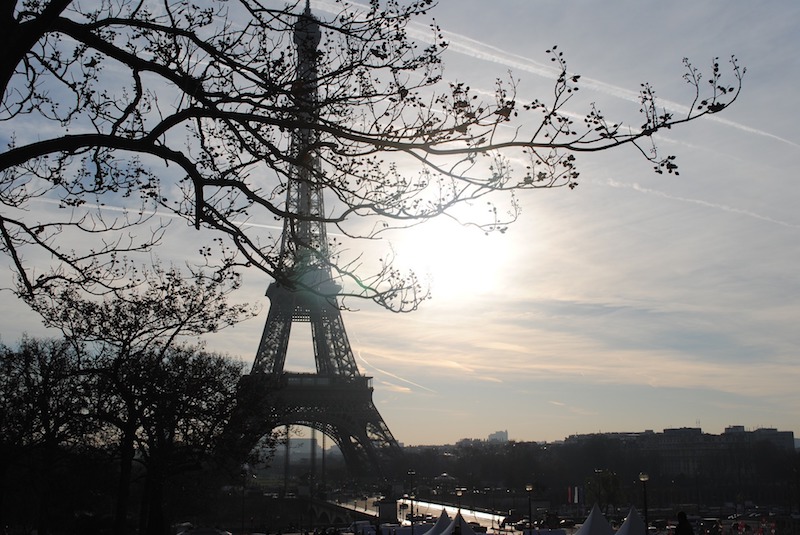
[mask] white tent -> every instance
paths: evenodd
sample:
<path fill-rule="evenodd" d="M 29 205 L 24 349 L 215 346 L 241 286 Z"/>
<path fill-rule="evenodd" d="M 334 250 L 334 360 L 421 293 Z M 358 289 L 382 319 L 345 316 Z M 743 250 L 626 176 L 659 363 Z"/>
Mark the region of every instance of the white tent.
<path fill-rule="evenodd" d="M 450 525 L 451 521 L 449 516 L 443 508 L 441 513 L 435 524 L 427 531 L 421 535 L 439 535 L 444 532 L 446 528 Z"/>
<path fill-rule="evenodd" d="M 614 535 L 614 530 L 602 514 L 597 504 L 594 505 L 589 515 L 580 528 L 576 531 L 575 535 Z"/>
<path fill-rule="evenodd" d="M 451 535 L 457 531 L 462 535 L 476 535 L 474 531 L 467 521 L 466 522 L 459 511 L 456 516 L 445 529 L 438 535 Z"/>
<path fill-rule="evenodd" d="M 617 535 L 646 535 L 647 531 L 644 521 L 639 514 L 635 507 L 632 506 L 624 522 L 617 532 Z"/>

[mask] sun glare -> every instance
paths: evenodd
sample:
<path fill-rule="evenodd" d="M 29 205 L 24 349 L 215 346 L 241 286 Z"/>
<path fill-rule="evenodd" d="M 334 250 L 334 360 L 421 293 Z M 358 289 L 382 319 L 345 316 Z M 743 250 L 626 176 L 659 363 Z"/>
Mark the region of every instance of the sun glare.
<path fill-rule="evenodd" d="M 507 267 L 505 263 L 509 255 L 509 241 L 506 236 L 499 233 L 486 234 L 475 228 L 465 227 L 451 221 L 442 220 L 429 222 L 413 229 L 404 231 L 402 239 L 394 243 L 398 264 L 417 273 L 423 283 L 430 286 L 433 299 L 440 302 L 468 299 L 472 295 L 492 292 L 497 288 Z"/>

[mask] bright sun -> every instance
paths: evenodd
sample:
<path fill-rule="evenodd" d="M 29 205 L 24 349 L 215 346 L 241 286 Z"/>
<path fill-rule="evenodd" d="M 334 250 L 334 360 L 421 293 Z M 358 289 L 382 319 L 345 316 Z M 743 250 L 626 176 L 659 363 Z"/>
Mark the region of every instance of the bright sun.
<path fill-rule="evenodd" d="M 394 243 L 398 264 L 416 272 L 424 284 L 429 283 L 433 299 L 451 301 L 465 299 L 472 295 L 492 292 L 499 285 L 506 269 L 506 260 L 509 256 L 509 241 L 505 235 L 498 233 L 486 234 L 475 228 L 465 227 L 450 220 L 442 220 L 429 222 L 414 228 L 403 231 L 402 238 Z"/>

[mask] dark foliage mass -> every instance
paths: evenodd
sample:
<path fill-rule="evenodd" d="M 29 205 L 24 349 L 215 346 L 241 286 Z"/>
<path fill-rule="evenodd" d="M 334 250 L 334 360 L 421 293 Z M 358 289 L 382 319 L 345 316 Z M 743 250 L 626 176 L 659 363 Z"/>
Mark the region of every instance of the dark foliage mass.
<path fill-rule="evenodd" d="M 130 283 L 131 257 L 161 242 L 169 215 L 221 239 L 222 254 L 204 247 L 202 257 L 221 271 L 239 265 L 256 266 L 277 280 L 290 281 L 292 265 L 282 256 L 279 236 L 264 231 L 263 225 L 291 223 L 303 217 L 323 220 L 338 231 L 324 260 L 342 282 L 343 294 L 369 299 L 394 310 L 413 310 L 427 295 L 414 276 L 396 271 L 389 256 L 363 259 L 354 238 L 374 238 L 390 229 L 407 227 L 446 213 L 488 231 L 505 229 L 518 215 L 514 191 L 578 185 L 577 154 L 630 146 L 662 173 L 677 173 L 675 158 L 657 151 L 653 134 L 722 110 L 738 98 L 743 72 L 732 58 L 730 80 L 726 81 L 719 60 L 705 76 L 686 61 L 686 80 L 691 91 L 686 113 L 679 115 L 661 107 L 650 84 L 641 86 L 640 105 L 625 122 L 607 117 L 596 104 L 581 112 L 568 108 L 580 85 L 580 76 L 569 71 L 563 53 L 555 46 L 548 51 L 558 74 L 549 96 L 529 96 L 511 79 L 494 81 L 495 95 L 486 97 L 461 82 L 443 83 L 440 63 L 447 44 L 433 24 L 424 43 L 410 37 L 408 27 L 434 7 L 432 0 L 370 2 L 362 12 L 339 0 L 340 13 L 320 20 L 321 37 L 314 80 L 298 79 L 293 32 L 303 5 L 276 8 L 258 0 L 188 2 L 132 0 L 19 0 L 3 2 L 0 12 L 0 81 L 3 146 L 0 150 L 0 246 L 16 268 L 20 293 L 33 294 L 60 280 L 98 293 Z M 293 214 L 286 202 L 287 183 L 299 168 L 325 192 L 327 205 L 324 215 Z M 296 154 L 289 148 L 297 131 L 312 131 L 308 153 Z M 312 111 L 301 96 L 313 85 L 318 88 Z M 488 202 L 488 210 L 469 208 L 478 198 Z"/>
<path fill-rule="evenodd" d="M 116 533 L 131 532 L 132 503 L 138 503 L 139 533 L 162 533 L 169 520 L 166 511 L 175 498 L 173 484 L 191 485 L 191 475 L 202 471 L 210 489 L 222 485 L 216 475 L 245 460 L 221 458 L 218 447 L 236 403 L 236 388 L 243 370 L 241 363 L 184 341 L 230 326 L 256 313 L 249 306 L 227 304 L 226 297 L 239 286 L 235 276 L 220 280 L 198 272 L 186 279 L 174 268 L 164 269 L 157 263 L 147 269 L 136 269 L 136 286 L 103 299 L 82 296 L 67 280 L 49 286 L 44 291 L 28 297 L 28 304 L 41 315 L 46 325 L 64 333 L 59 341 L 24 338 L 17 349 L 2 347 L 2 375 L 0 379 L 2 471 L 2 495 L 7 499 L 23 499 L 24 507 L 0 507 L 12 525 L 34 522 L 39 533 L 49 533 L 51 517 L 80 511 L 107 516 L 106 524 Z M 65 477 L 95 461 L 98 469 L 64 503 Z M 24 486 L 26 494 L 14 491 Z M 93 497 L 107 497 L 98 502 Z"/>
<path fill-rule="evenodd" d="M 1 347 L 3 372 L 0 378 L 0 402 L 2 410 L 0 456 L 0 520 L 6 525 L 35 529 L 40 533 L 64 533 L 82 515 L 94 522 L 102 521 L 115 533 L 133 532 L 130 519 L 139 517 L 139 533 L 163 533 L 169 519 L 165 512 L 176 498 L 174 483 L 191 484 L 192 474 L 202 472 L 209 485 L 219 488 L 223 479 L 215 475 L 215 446 L 221 436 L 235 399 L 235 388 L 242 369 L 238 362 L 188 346 L 171 346 L 160 350 L 150 349 L 128 355 L 80 352 L 68 341 L 24 338 L 17 349 Z M 132 516 L 129 504 L 134 498 L 140 509 Z"/>

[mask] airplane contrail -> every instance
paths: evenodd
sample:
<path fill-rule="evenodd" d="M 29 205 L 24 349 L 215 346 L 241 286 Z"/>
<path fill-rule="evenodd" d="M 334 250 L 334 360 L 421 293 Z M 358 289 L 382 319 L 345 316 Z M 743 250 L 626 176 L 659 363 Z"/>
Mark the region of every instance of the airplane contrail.
<path fill-rule="evenodd" d="M 370 364 L 363 356 L 359 350 L 357 353 L 358 359 L 362 361 L 365 365 L 385 375 L 393 378 L 423 390 L 433 393 L 438 393 L 434 390 L 426 387 L 414 382 L 382 369 Z"/>
<path fill-rule="evenodd" d="M 560 70 L 546 64 L 534 61 L 525 56 L 513 53 L 461 34 L 444 30 L 440 32 L 448 43 L 448 50 L 474 58 L 496 63 L 512 69 L 522 71 L 553 80 L 558 78 Z M 631 90 L 591 78 L 581 77 L 581 87 L 593 90 L 617 98 L 639 104 L 639 92 Z M 799 144 L 771 133 L 714 115 L 709 115 L 706 119 L 748 133 L 772 139 L 799 149 Z M 419 41 L 433 43 L 431 27 L 412 21 L 407 28 L 408 34 Z M 314 2 L 314 8 L 327 12 L 338 14 L 342 9 L 341 5 L 328 0 L 319 0 Z M 681 114 L 686 114 L 690 111 L 688 106 L 660 98 L 660 106 Z M 363 4 L 351 3 L 353 9 L 366 10 L 370 7 Z"/>
<path fill-rule="evenodd" d="M 766 216 L 747 210 L 723 204 L 703 200 L 671 195 L 662 191 L 644 187 L 637 183 L 627 184 L 609 178 L 606 183 L 610 187 L 631 189 L 641 193 L 659 196 L 668 199 L 698 205 L 745 216 L 781 226 L 796 229 L 800 228 L 800 224 L 791 223 Z"/>
<path fill-rule="evenodd" d="M 450 49 L 476 58 L 494 62 L 508 67 L 517 69 L 550 79 L 555 80 L 561 74 L 559 70 L 518 55 L 455 33 L 446 31 L 442 33 L 449 39 Z M 639 104 L 639 93 L 592 78 L 581 77 L 581 87 L 591 89 L 610 96 Z M 800 149 L 800 144 L 771 133 L 714 115 L 708 115 L 707 119 L 722 125 L 728 126 L 744 132 L 773 139 Z M 660 104 L 665 108 L 684 115 L 689 113 L 689 107 L 669 100 L 659 99 Z"/>
<path fill-rule="evenodd" d="M 86 203 L 81 206 L 109 212 L 129 213 L 134 212 L 149 216 L 157 216 L 163 218 L 186 220 L 186 218 L 177 214 L 166 212 L 162 213 L 154 210 L 137 210 L 130 207 L 109 205 L 105 204 L 90 203 Z M 273 230 L 283 230 L 282 225 L 254 223 L 249 221 L 232 222 L 239 227 L 251 227 L 268 229 Z M 33 199 L 36 202 L 53 205 L 61 203 L 60 199 L 40 198 Z"/>

